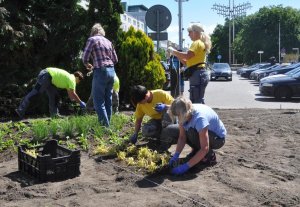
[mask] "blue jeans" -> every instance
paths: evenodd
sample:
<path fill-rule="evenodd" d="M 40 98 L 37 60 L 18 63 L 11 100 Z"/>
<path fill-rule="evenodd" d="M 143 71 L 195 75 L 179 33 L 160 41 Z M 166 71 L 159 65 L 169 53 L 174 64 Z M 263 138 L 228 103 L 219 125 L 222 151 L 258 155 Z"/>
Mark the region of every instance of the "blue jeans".
<path fill-rule="evenodd" d="M 94 107 L 98 116 L 98 121 L 103 125 L 108 127 L 110 125 L 110 121 L 112 113 L 112 95 L 113 87 L 115 72 L 114 67 L 103 67 L 99 68 L 95 68 L 93 73 L 92 87 L 92 91 L 93 101 Z"/>
<path fill-rule="evenodd" d="M 190 95 L 190 99 L 192 102 L 193 103 L 200 103 L 204 104 L 204 98 L 205 90 L 208 84 L 209 80 L 209 76 L 207 71 L 202 69 L 203 70 L 196 70 L 193 74 L 189 79 L 190 85 L 190 91 L 189 89 Z"/>
<path fill-rule="evenodd" d="M 37 82 L 34 88 L 25 96 L 20 105 L 18 108 L 19 112 L 23 115 L 24 115 L 27 108 L 30 103 L 30 100 L 35 96 L 44 92 L 46 92 L 48 96 L 49 100 L 49 111 L 51 116 L 54 116 L 58 114 L 58 109 L 57 102 L 58 92 L 56 88 L 51 82 L 52 79 L 50 74 L 48 73 L 46 69 L 42 70 L 41 70 L 37 78 Z"/>

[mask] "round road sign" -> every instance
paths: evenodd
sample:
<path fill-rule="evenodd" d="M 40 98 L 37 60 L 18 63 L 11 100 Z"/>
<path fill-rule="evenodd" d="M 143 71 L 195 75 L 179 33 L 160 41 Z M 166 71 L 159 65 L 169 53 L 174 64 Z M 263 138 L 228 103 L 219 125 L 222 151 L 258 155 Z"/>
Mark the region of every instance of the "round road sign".
<path fill-rule="evenodd" d="M 172 17 L 170 11 L 165 6 L 161 5 L 155 5 L 148 9 L 147 13 L 146 11 L 145 21 L 146 19 L 146 24 L 151 30 L 156 31 L 162 31 L 168 28 L 171 23 Z"/>

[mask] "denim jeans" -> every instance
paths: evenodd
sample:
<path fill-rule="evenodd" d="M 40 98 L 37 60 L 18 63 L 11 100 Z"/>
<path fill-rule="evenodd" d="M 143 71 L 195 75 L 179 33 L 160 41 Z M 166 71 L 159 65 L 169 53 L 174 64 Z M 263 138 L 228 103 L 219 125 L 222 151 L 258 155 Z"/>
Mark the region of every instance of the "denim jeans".
<path fill-rule="evenodd" d="M 103 125 L 107 127 L 110 125 L 110 121 L 112 113 L 112 95 L 113 87 L 115 72 L 114 67 L 102 67 L 100 68 L 95 68 L 93 73 L 92 88 L 93 101 L 94 107 L 98 116 L 98 121 Z"/>
<path fill-rule="evenodd" d="M 37 78 L 37 82 L 34 88 L 25 96 L 20 105 L 18 108 L 19 112 L 23 115 L 24 115 L 27 108 L 30 103 L 31 98 L 35 96 L 44 92 L 46 92 L 48 96 L 49 100 L 49 111 L 51 116 L 54 116 L 58 114 L 58 109 L 57 102 L 58 92 L 56 88 L 51 82 L 51 76 L 47 71 L 46 69 L 42 70 L 41 70 Z"/>
<path fill-rule="evenodd" d="M 208 84 L 209 80 L 209 76 L 207 71 L 202 69 L 203 70 L 196 70 L 193 74 L 189 79 L 190 85 L 190 91 L 189 89 L 190 95 L 190 99 L 192 102 L 193 103 L 200 103 L 204 104 L 204 98 L 205 90 Z"/>

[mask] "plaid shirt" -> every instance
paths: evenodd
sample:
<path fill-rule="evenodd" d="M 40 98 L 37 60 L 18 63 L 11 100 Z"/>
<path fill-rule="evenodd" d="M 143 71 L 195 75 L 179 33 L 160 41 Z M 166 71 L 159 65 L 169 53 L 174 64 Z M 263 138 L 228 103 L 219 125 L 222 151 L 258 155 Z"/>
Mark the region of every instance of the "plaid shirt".
<path fill-rule="evenodd" d="M 92 55 L 93 64 L 93 67 L 96 68 L 114 66 L 118 61 L 118 59 L 114 48 L 111 42 L 103 36 L 99 35 L 97 35 L 89 38 L 88 39 L 82 57 L 83 62 L 85 65 L 90 62 L 89 61 Z"/>

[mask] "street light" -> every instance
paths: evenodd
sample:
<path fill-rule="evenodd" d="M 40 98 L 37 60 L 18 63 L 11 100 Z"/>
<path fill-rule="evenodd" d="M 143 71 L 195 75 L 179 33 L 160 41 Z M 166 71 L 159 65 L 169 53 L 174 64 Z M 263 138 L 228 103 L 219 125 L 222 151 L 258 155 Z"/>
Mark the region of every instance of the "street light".
<path fill-rule="evenodd" d="M 260 56 L 260 64 L 261 62 L 261 55 L 265 52 L 263 51 L 258 51 L 258 53 Z"/>
<path fill-rule="evenodd" d="M 183 49 L 182 46 L 183 41 L 182 38 L 182 29 L 183 31 L 182 24 L 182 2 L 189 1 L 187 0 L 176 0 L 174 1 L 178 2 L 178 6 L 179 14 L 178 13 L 179 21 L 179 48 L 177 49 L 181 50 Z"/>
<path fill-rule="evenodd" d="M 212 10 L 216 10 L 218 14 L 224 16 L 224 17 L 229 19 L 228 23 L 229 29 L 229 56 L 228 54 L 229 60 L 229 64 L 233 63 L 234 65 L 235 61 L 235 57 L 234 52 L 232 48 L 232 42 L 234 42 L 235 36 L 235 30 L 234 21 L 236 17 L 245 16 L 246 16 L 246 10 L 251 8 L 251 4 L 249 2 L 237 5 L 235 5 L 234 0 L 233 0 L 233 4 L 231 6 L 231 0 L 229 0 L 229 6 L 217 4 L 216 3 L 213 5 Z M 233 31 L 231 31 L 231 20 L 232 22 Z M 232 34 L 232 38 L 231 40 L 231 36 Z M 231 55 L 232 53 L 232 57 L 231 59 Z"/>
<path fill-rule="evenodd" d="M 299 62 L 299 48 L 293 48 L 291 49 L 297 51 L 297 62 Z"/>

